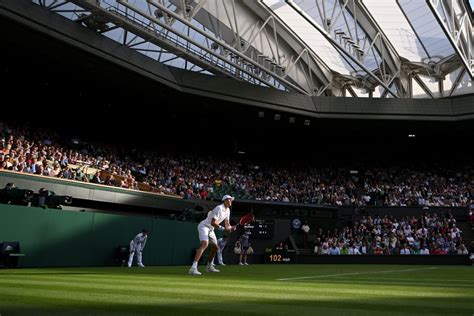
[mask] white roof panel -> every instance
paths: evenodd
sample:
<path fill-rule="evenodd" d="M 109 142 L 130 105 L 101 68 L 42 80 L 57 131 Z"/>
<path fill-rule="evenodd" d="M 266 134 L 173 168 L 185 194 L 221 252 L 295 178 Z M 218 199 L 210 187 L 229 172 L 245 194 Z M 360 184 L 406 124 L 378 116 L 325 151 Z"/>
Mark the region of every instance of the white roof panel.
<path fill-rule="evenodd" d="M 347 10 L 341 11 L 342 5 L 338 0 L 325 0 L 324 5 L 319 1 L 317 6 L 315 1 L 300 0 L 293 2 L 303 11 L 309 16 L 323 29 L 327 19 L 331 21 L 331 35 L 337 42 L 338 38 L 340 43 L 343 47 L 345 42 L 340 40 L 341 39 L 333 34 L 337 31 L 341 31 L 360 47 L 364 48 L 364 45 L 370 46 L 366 42 L 367 34 L 360 24 L 355 22 L 355 21 L 351 14 Z M 362 62 L 364 66 L 371 70 L 376 70 L 381 59 L 380 55 L 375 49 L 367 52 Z"/>
<path fill-rule="evenodd" d="M 445 35 L 441 27 L 425 1 L 399 0 L 400 5 L 416 32 L 431 58 L 434 59 L 440 59 L 451 55 L 455 53 L 454 49 Z"/>
<path fill-rule="evenodd" d="M 428 56 L 417 37 L 410 24 L 401 10 L 396 1 L 392 0 L 364 0 L 363 3 L 369 10 L 373 17 L 381 28 L 400 56 L 412 61 L 420 62 Z"/>
<path fill-rule="evenodd" d="M 307 21 L 292 8 L 286 4 L 284 0 L 263 0 L 263 3 L 272 9 L 275 14 L 301 39 L 304 43 L 334 71 L 343 74 L 350 75 L 354 70 L 346 63 L 344 59 L 334 46 L 318 31 Z"/>

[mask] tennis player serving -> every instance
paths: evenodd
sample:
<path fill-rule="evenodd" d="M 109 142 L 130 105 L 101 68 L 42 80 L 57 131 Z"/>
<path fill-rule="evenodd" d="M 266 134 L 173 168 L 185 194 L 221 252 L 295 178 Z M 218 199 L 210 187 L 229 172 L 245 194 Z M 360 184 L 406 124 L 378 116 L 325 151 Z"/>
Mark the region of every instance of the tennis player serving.
<path fill-rule="evenodd" d="M 203 253 L 210 244 L 211 248 L 208 258 L 208 263 L 206 268 L 206 272 L 221 272 L 211 265 L 218 248 L 216 236 L 213 229 L 230 232 L 233 232 L 236 228 L 235 226 L 231 226 L 229 221 L 230 217 L 230 207 L 234 199 L 235 198 L 229 195 L 224 195 L 222 198 L 223 203 L 217 206 L 212 210 L 208 212 L 207 218 L 200 222 L 198 226 L 198 230 L 200 242 L 200 246 L 196 253 L 193 263 L 187 274 L 194 275 L 202 275 L 198 270 L 198 263 Z M 219 225 L 224 221 L 224 226 Z"/>

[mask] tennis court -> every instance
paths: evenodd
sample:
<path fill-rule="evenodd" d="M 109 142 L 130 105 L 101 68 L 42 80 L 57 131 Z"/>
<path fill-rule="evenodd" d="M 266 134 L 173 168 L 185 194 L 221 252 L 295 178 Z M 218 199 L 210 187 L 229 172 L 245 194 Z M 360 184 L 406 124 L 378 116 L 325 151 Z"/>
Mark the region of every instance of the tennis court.
<path fill-rule="evenodd" d="M 187 276 L 188 266 L 132 268 L 84 268 L 0 270 L 0 315 L 70 315 L 110 314 L 131 315 L 139 314 L 168 315 L 222 314 L 227 316 L 234 315 L 382 315 L 472 315 L 474 311 L 474 268 L 467 266 L 409 266 L 387 265 L 253 265 L 249 266 L 221 266 L 221 273 L 205 273 L 201 276 Z"/>

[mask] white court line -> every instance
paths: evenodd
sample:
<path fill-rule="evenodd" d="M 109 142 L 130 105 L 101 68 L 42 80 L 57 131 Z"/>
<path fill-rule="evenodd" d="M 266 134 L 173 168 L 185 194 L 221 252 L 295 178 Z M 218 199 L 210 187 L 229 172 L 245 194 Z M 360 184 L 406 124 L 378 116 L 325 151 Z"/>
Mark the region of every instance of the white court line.
<path fill-rule="evenodd" d="M 383 273 L 402 272 L 414 271 L 425 270 L 430 270 L 437 269 L 437 267 L 431 267 L 429 268 L 417 268 L 413 269 L 393 270 L 378 271 L 372 272 L 363 272 L 345 273 L 337 274 L 323 275 L 311 276 L 301 277 L 287 278 L 275 279 L 278 281 L 297 280 L 301 279 L 322 278 L 326 277 L 343 276 L 352 275 L 373 274 Z"/>

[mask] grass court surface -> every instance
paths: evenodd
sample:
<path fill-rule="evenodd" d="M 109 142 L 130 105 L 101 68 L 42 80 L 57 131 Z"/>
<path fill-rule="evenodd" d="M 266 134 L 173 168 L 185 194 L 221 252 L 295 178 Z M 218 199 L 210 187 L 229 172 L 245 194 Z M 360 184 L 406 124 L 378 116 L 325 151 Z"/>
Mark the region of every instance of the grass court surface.
<path fill-rule="evenodd" d="M 336 315 L 474 315 L 474 267 L 466 266 L 347 265 L 261 265 L 239 266 L 223 266 L 220 273 L 204 273 L 204 266 L 200 266 L 201 276 L 188 276 L 188 266 L 132 268 L 78 268 L 6 269 L 0 270 L 0 316 L 18 315 L 161 315 Z"/>

